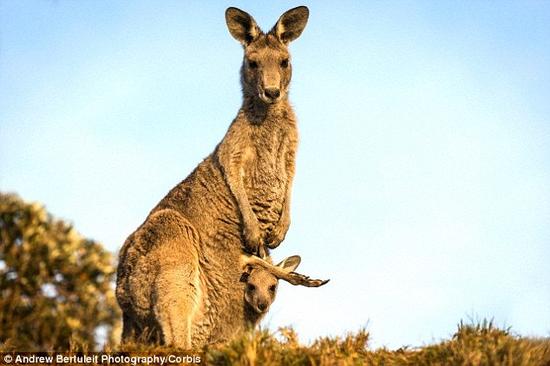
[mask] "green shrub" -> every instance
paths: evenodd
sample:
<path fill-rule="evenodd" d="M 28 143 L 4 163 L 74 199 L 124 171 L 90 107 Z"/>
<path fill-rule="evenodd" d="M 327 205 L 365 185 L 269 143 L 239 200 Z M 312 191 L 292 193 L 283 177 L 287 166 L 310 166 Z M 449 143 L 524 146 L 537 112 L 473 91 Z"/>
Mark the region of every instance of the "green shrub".
<path fill-rule="evenodd" d="M 95 346 L 96 330 L 102 325 L 108 334 L 120 316 L 112 287 L 114 273 L 113 258 L 99 243 L 82 237 L 70 224 L 52 217 L 40 204 L 23 202 L 17 195 L 0 193 L 0 343 L 3 350 L 14 349 L 23 351 L 66 350 L 75 345 L 92 350 Z"/>

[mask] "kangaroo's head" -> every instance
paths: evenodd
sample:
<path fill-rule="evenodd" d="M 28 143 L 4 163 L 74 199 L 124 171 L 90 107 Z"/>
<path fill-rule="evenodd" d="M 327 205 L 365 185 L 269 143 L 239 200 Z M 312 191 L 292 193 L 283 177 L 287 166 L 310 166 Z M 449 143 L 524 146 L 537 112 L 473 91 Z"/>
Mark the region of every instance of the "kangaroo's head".
<path fill-rule="evenodd" d="M 245 300 L 251 307 L 255 311 L 260 314 L 266 313 L 275 299 L 279 278 L 275 272 L 271 269 L 251 264 L 246 266 L 243 274 L 241 277 L 241 281 L 246 283 L 244 296 Z M 287 258 L 275 266 L 271 265 L 272 267 L 276 267 L 284 272 L 289 273 L 295 270 L 300 263 L 300 256 L 292 256 Z"/>
<path fill-rule="evenodd" d="M 284 12 L 273 28 L 266 34 L 258 27 L 254 19 L 248 13 L 233 7 L 227 9 L 225 15 L 230 34 L 244 46 L 244 58 L 241 70 L 241 80 L 244 96 L 249 97 L 267 104 L 273 104 L 286 99 L 291 78 L 292 70 L 288 48 L 289 43 L 299 37 L 306 25 L 309 14 L 308 7 L 302 6 Z"/>

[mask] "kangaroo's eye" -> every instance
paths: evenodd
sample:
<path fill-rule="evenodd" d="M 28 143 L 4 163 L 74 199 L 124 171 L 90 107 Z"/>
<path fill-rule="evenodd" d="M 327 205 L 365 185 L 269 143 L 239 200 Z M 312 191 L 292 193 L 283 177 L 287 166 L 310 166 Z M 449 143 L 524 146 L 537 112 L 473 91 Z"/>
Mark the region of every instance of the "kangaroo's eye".
<path fill-rule="evenodd" d="M 249 60 L 248 62 L 248 66 L 252 69 L 256 69 L 258 67 L 258 63 L 255 61 L 253 61 Z"/>
<path fill-rule="evenodd" d="M 252 284 L 248 284 L 247 287 L 248 291 L 253 291 L 255 290 L 255 286 Z"/>
<path fill-rule="evenodd" d="M 272 285 L 269 287 L 269 291 L 271 292 L 275 292 L 276 288 L 276 285 Z"/>
<path fill-rule="evenodd" d="M 283 68 L 287 68 L 289 65 L 289 60 L 287 59 L 283 59 L 280 64 L 281 64 L 282 69 Z"/>

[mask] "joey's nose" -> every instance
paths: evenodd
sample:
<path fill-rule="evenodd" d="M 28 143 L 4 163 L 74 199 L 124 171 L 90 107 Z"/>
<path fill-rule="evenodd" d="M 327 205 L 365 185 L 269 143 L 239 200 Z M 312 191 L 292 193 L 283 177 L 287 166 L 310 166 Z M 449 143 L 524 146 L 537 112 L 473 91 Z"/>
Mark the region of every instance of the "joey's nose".
<path fill-rule="evenodd" d="M 271 99 L 275 99 L 279 97 L 280 95 L 280 90 L 277 88 L 266 88 L 265 91 L 265 95 Z"/>
<path fill-rule="evenodd" d="M 265 303 L 259 303 L 258 305 L 258 309 L 261 311 L 265 311 L 267 308 L 267 304 Z"/>

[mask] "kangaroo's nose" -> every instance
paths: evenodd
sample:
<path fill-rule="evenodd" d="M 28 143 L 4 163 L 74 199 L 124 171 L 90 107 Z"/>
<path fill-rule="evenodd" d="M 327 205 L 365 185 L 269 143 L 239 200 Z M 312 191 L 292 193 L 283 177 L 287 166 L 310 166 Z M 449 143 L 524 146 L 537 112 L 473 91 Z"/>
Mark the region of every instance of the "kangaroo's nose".
<path fill-rule="evenodd" d="M 258 304 L 258 309 L 261 311 L 265 311 L 267 308 L 267 304 L 262 302 Z"/>
<path fill-rule="evenodd" d="M 272 99 L 275 99 L 279 97 L 280 96 L 280 92 L 279 88 L 266 88 L 265 91 L 264 90 L 266 96 Z"/>

